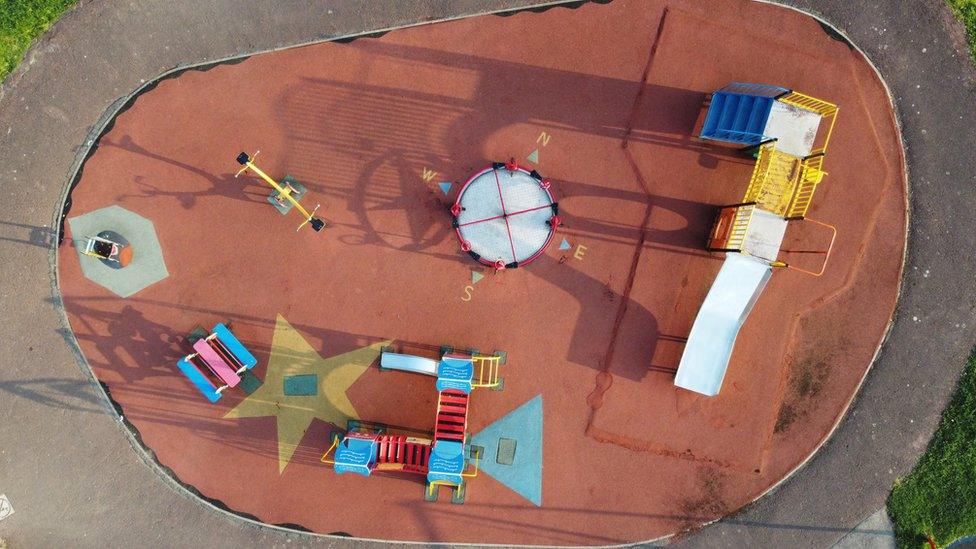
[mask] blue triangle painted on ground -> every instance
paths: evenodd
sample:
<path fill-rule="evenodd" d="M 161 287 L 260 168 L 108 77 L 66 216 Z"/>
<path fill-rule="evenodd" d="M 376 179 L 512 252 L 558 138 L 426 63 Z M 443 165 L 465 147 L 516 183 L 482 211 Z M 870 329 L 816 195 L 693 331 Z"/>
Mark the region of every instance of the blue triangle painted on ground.
<path fill-rule="evenodd" d="M 559 246 L 560 251 L 561 250 L 567 250 L 571 248 L 571 246 L 569 242 L 564 238 Z"/>
<path fill-rule="evenodd" d="M 526 157 L 531 162 L 537 164 L 538 162 L 539 155 L 539 151 L 540 150 L 536 149 Z"/>
<path fill-rule="evenodd" d="M 471 284 L 475 284 L 481 280 L 484 276 L 481 272 L 473 271 L 471 273 Z"/>
<path fill-rule="evenodd" d="M 536 505 L 541 507 L 542 499 L 542 399 L 540 394 L 491 424 L 473 437 L 472 444 L 484 447 L 484 455 L 480 464 L 481 470 Z M 515 439 L 515 450 L 514 461 L 509 465 L 500 465 L 496 460 L 500 438 Z"/>
<path fill-rule="evenodd" d="M 452 183 L 448 182 L 440 182 L 439 185 L 440 188 L 445 195 L 447 195 L 451 189 Z"/>

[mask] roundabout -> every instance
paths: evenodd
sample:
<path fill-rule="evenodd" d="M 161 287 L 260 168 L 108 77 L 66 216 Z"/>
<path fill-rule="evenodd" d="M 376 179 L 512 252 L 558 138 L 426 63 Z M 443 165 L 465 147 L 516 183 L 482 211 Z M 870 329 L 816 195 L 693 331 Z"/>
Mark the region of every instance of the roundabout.
<path fill-rule="evenodd" d="M 461 250 L 467 252 L 475 260 L 499 270 L 527 265 L 542 255 L 551 242 L 559 224 L 557 203 L 550 192 L 551 181 L 539 175 L 537 171 L 520 168 L 513 160 L 508 164 L 498 162 L 472 176 L 459 191 L 457 200 L 451 209 L 454 227 L 460 243 Z"/>

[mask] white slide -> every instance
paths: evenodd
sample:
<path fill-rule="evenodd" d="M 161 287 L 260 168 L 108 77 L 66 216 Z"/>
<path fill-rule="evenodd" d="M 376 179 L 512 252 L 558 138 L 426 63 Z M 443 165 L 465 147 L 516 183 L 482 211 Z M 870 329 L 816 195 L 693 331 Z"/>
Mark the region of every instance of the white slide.
<path fill-rule="evenodd" d="M 397 370 L 434 376 L 437 376 L 439 361 L 427 358 L 410 355 L 388 352 L 383 352 L 381 356 L 381 361 L 380 366 L 385 369 Z"/>
<path fill-rule="evenodd" d="M 771 276 L 772 268 L 764 261 L 738 253 L 728 253 L 726 258 L 697 315 L 686 344 L 674 381 L 676 386 L 710 396 L 717 395 L 721 387 L 736 338 L 739 331 Z"/>

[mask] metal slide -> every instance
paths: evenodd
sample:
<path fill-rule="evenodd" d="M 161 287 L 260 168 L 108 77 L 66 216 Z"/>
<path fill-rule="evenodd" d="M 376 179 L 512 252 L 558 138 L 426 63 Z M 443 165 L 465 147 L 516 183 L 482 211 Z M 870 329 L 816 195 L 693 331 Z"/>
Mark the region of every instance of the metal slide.
<path fill-rule="evenodd" d="M 385 369 L 397 370 L 434 376 L 438 376 L 438 369 L 439 361 L 427 358 L 390 352 L 383 352 L 381 356 L 381 361 L 380 366 Z"/>
<path fill-rule="evenodd" d="M 764 261 L 738 253 L 728 253 L 726 258 L 698 313 L 687 341 L 674 381 L 676 386 L 710 396 L 717 395 L 721 387 L 738 332 L 771 276 L 772 268 Z"/>

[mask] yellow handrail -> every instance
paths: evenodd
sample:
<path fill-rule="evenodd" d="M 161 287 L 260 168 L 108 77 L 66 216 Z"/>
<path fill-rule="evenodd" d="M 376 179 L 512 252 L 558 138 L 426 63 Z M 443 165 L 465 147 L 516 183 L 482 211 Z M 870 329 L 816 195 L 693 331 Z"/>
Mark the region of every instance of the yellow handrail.
<path fill-rule="evenodd" d="M 461 476 L 467 478 L 474 478 L 478 476 L 479 468 L 480 458 L 474 458 L 474 472 L 469 474 L 462 471 Z"/>
<path fill-rule="evenodd" d="M 832 231 L 831 239 L 826 251 L 822 252 L 825 255 L 824 260 L 819 271 L 815 272 L 797 267 L 792 266 L 787 263 L 783 262 L 782 263 L 784 267 L 817 277 L 821 276 L 825 271 L 837 234 L 836 228 L 832 225 L 811 219 L 806 219 L 806 221 L 810 221 L 819 225 L 826 227 Z"/>
<path fill-rule="evenodd" d="M 816 113 L 825 116 L 834 114 L 839 110 L 836 105 L 820 99 L 797 92 L 792 92 L 777 99 L 781 102 L 793 105 Z"/>
<path fill-rule="evenodd" d="M 810 206 L 815 190 L 826 174 L 823 170 L 824 154 L 819 154 L 802 159 L 775 149 L 775 143 L 760 147 L 758 159 L 742 202 L 747 203 L 754 202 L 760 208 L 786 218 L 801 218 L 805 216 Z"/>
<path fill-rule="evenodd" d="M 790 218 L 802 218 L 806 215 L 817 187 L 827 173 L 822 169 L 824 157 L 823 155 L 819 155 L 802 160 L 800 168 L 800 173 L 796 188 L 786 213 L 785 217 Z"/>
<path fill-rule="evenodd" d="M 771 158 L 771 147 L 767 146 L 760 147 L 758 157 L 743 200 L 742 202 L 755 202 L 755 197 L 759 196 L 762 187 L 765 181 Z"/>
<path fill-rule="evenodd" d="M 335 465 L 335 461 L 327 459 L 328 455 L 336 449 L 340 441 L 340 437 L 336 436 L 333 436 L 333 440 L 332 444 L 328 450 L 324 453 L 321 459 L 321 462 L 332 465 Z"/>

